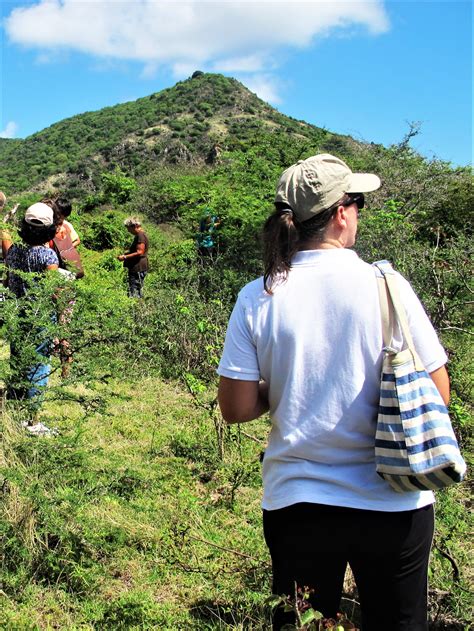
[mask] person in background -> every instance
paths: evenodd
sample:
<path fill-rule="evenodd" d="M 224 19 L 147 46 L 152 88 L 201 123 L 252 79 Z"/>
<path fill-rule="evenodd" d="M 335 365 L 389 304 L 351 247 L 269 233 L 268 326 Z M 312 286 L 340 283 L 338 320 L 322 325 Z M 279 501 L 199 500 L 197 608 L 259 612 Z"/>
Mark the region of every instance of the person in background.
<path fill-rule="evenodd" d="M 53 240 L 50 241 L 49 246 L 55 250 L 58 256 L 60 269 L 69 271 L 76 279 L 83 278 L 84 272 L 80 255 L 75 245 L 81 242 L 72 225 L 64 219 L 71 213 L 71 206 L 69 202 L 63 198 L 58 198 L 53 200 L 49 199 L 41 200 L 52 208 L 54 213 L 56 229 L 56 233 Z"/>
<path fill-rule="evenodd" d="M 124 267 L 128 269 L 128 283 L 129 287 L 128 296 L 133 297 L 142 298 L 143 287 L 145 278 L 148 272 L 148 256 L 149 240 L 141 225 L 141 221 L 136 217 L 129 217 L 124 222 L 124 224 L 130 234 L 134 235 L 133 241 L 128 251 L 118 256 L 118 260 L 123 262 Z"/>
<path fill-rule="evenodd" d="M 5 301 L 6 297 L 5 293 L 1 288 L 3 286 L 4 272 L 4 261 L 6 257 L 7 252 L 11 244 L 10 235 L 6 230 L 0 228 L 1 251 L 0 249 L 0 303 Z M 0 193 L 0 223 L 4 223 L 3 213 L 6 203 L 6 197 L 2 190 Z M 3 321 L 2 316 L 0 313 L 0 325 Z"/>
<path fill-rule="evenodd" d="M 352 248 L 356 238 L 359 214 L 364 206 L 364 195 L 381 186 L 377 175 L 352 172 L 343 161 L 326 153 L 298 162 L 283 173 L 278 184 L 274 211 L 264 224 L 264 275 L 241 289 L 229 323 L 223 354 L 219 366 L 219 405 L 227 423 L 250 421 L 269 411 L 272 427 L 263 461 L 263 528 L 272 561 L 274 594 L 293 596 L 296 586 L 311 589 L 310 604 L 328 618 L 335 618 L 339 609 L 346 566 L 350 564 L 358 589 L 364 631 L 427 631 L 427 571 L 434 526 L 432 491 L 396 492 L 375 471 L 375 437 L 383 356 L 382 319 L 374 267 L 360 260 Z M 446 403 L 449 399 L 449 382 L 445 366 L 447 357 L 420 302 L 406 279 L 396 275 L 416 349 Z M 277 607 L 274 614 L 274 631 L 294 622 L 294 614 Z"/>
<path fill-rule="evenodd" d="M 12 242 L 10 233 L 8 229 L 2 228 L 4 229 L 0 229 L 1 249 L 1 257 L 4 261 L 9 248 L 11 247 Z M 10 220 L 11 211 L 5 214 L 7 199 L 5 194 L 0 190 L 0 223 L 6 224 Z M 13 212 L 13 214 L 16 210 L 18 206 L 17 204 Z"/>
<path fill-rule="evenodd" d="M 17 336 L 11 342 L 10 362 L 12 369 L 12 381 L 8 388 L 8 397 L 15 399 L 28 399 L 30 418 L 24 423 L 31 433 L 39 435 L 52 432 L 46 426 L 38 422 L 37 416 L 42 402 L 42 393 L 48 382 L 50 370 L 49 361 L 51 343 L 42 320 L 43 314 L 32 320 L 30 301 L 22 305 L 21 300 L 32 297 L 29 294 L 31 279 L 25 279 L 19 272 L 33 272 L 41 274 L 58 268 L 58 258 L 55 252 L 46 245 L 54 236 L 56 231 L 53 209 L 44 203 L 39 202 L 29 207 L 26 212 L 19 231 L 22 242 L 11 246 L 6 256 L 7 276 L 7 287 L 19 301 Z M 32 354 L 27 347 L 27 341 L 34 349 Z M 48 315 L 48 319 L 53 318 L 53 307 Z"/>
<path fill-rule="evenodd" d="M 204 257 L 210 257 L 211 259 L 215 249 L 215 233 L 217 228 L 221 223 L 220 219 L 216 216 L 212 214 L 211 210 L 206 210 L 200 221 L 199 230 L 197 237 L 197 242 L 199 253 Z"/>
<path fill-rule="evenodd" d="M 72 206 L 70 202 L 66 198 L 62 197 L 56 197 L 54 201 L 58 214 L 61 224 L 61 229 L 58 228 L 58 232 L 64 236 L 64 232 L 68 231 L 72 242 L 73 247 L 76 248 L 80 244 L 80 240 L 79 236 L 73 226 L 68 220 L 68 218 L 71 214 L 72 210 Z"/>
<path fill-rule="evenodd" d="M 1 248 L 0 255 L 0 286 L 2 285 L 4 274 L 3 265 L 4 267 L 4 261 L 9 248 L 11 245 L 11 237 L 8 231 L 4 229 L 0 229 Z M 5 219 L 3 215 L 6 204 L 6 197 L 2 190 L 0 192 L 0 223 L 5 223 Z M 5 294 L 0 288 L 0 302 L 3 302 L 5 299 Z"/>
<path fill-rule="evenodd" d="M 3 229 L 0 225 L 0 238 L 1 242 L 0 259 L 0 287 L 4 282 L 4 277 L 5 271 L 4 269 L 6 256 L 12 244 L 11 230 L 9 224 L 13 223 L 19 204 L 15 204 L 9 211 L 5 212 L 6 209 L 7 199 L 4 193 L 0 190 L 0 224 L 3 224 Z M 6 293 L 0 290 L 0 302 L 6 301 Z M 1 314 L 0 316 L 0 322 L 1 320 Z"/>
<path fill-rule="evenodd" d="M 83 278 L 84 272 L 80 255 L 74 244 L 80 244 L 79 238 L 73 227 L 65 218 L 69 216 L 72 211 L 70 201 L 60 197 L 53 200 L 46 199 L 42 201 L 53 208 L 56 228 L 56 233 L 53 239 L 49 242 L 49 246 L 56 252 L 59 262 L 59 271 L 69 280 Z M 54 339 L 54 348 L 59 354 L 61 365 L 61 376 L 64 380 L 68 377 L 73 358 L 73 350 L 69 341 L 65 337 Z M 67 289 L 69 299 L 63 308 L 57 314 L 59 325 L 70 325 L 72 321 L 75 302 L 75 292 L 71 285 Z M 61 293 L 64 302 L 65 294 Z"/>

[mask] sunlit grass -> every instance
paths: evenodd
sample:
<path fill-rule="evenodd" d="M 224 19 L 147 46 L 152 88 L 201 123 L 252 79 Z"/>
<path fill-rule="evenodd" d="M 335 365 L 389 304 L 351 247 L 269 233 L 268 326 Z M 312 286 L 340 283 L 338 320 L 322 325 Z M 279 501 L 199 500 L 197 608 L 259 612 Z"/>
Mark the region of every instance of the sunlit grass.
<path fill-rule="evenodd" d="M 264 602 L 270 591 L 270 565 L 263 539 L 260 504 L 261 490 L 259 457 L 269 429 L 265 419 L 243 427 L 233 426 L 225 431 L 224 458 L 219 458 L 214 424 L 205 400 L 197 400 L 177 383 L 144 376 L 140 381 L 116 379 L 104 384 L 65 386 L 58 390 L 81 398 L 104 397 L 96 411 L 71 400 L 51 398 L 60 379 L 55 373 L 41 419 L 59 432 L 54 438 L 36 438 L 25 435 L 14 409 L 3 415 L 0 454 L 0 485 L 3 490 L 0 519 L 2 544 L 0 598 L 0 629 L 252 629 L 262 631 L 270 626 Z M 438 495 L 438 525 L 431 567 L 432 611 L 438 614 L 437 630 L 466 617 L 466 592 L 469 583 L 468 532 L 465 489 L 461 486 Z"/>
<path fill-rule="evenodd" d="M 0 622 L 3 628 L 139 628 L 176 629 L 263 628 L 265 617 L 263 602 L 268 592 L 269 567 L 260 524 L 260 490 L 258 457 L 261 444 L 236 434 L 228 439 L 223 463 L 218 459 L 214 428 L 205 410 L 197 408 L 192 397 L 177 385 L 146 377 L 139 382 L 114 381 L 105 388 L 108 402 L 105 413 L 85 415 L 79 404 L 63 401 L 48 401 L 44 407 L 41 418 L 59 431 L 58 437 L 36 439 L 22 434 L 14 417 L 4 422 L 3 461 L 4 473 L 10 484 L 1 515 L 7 536 L 14 537 L 4 559 L 5 578 L 0 595 Z M 241 485 L 232 482 L 232 471 L 251 462 L 250 472 Z M 263 420 L 252 429 L 263 440 L 267 428 Z M 8 554 L 24 557 L 17 567 Z M 83 395 L 88 394 L 82 385 L 70 390 Z M 13 460 L 13 453 L 20 453 L 19 459 Z"/>

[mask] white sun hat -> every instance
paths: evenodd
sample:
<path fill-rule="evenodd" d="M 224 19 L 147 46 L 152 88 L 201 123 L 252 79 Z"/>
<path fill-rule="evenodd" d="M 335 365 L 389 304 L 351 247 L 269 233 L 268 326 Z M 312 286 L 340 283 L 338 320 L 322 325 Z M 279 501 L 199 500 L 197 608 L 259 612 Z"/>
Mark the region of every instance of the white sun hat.
<path fill-rule="evenodd" d="M 25 220 L 28 224 L 33 225 L 51 226 L 54 222 L 54 218 L 53 209 L 49 206 L 41 201 L 30 206 L 26 211 L 25 216 Z"/>

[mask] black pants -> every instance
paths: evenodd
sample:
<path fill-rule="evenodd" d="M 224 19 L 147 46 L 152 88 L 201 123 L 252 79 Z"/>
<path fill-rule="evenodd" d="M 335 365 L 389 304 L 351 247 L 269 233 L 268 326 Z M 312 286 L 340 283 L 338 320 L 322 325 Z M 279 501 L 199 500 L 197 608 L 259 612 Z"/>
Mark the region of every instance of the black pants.
<path fill-rule="evenodd" d="M 300 503 L 278 510 L 262 512 L 265 538 L 271 554 L 273 570 L 273 593 L 293 595 L 295 580 L 299 587 L 308 587 L 315 590 L 310 599 L 312 606 L 326 617 L 335 617 L 339 609 L 345 571 L 348 563 L 351 568 L 358 588 L 361 605 L 363 631 L 427 631 L 427 569 L 434 528 L 434 514 L 432 505 L 417 510 L 398 512 L 380 512 L 306 503 Z M 278 630 L 285 624 L 294 623 L 293 615 L 277 608 L 274 614 L 273 629 Z"/>

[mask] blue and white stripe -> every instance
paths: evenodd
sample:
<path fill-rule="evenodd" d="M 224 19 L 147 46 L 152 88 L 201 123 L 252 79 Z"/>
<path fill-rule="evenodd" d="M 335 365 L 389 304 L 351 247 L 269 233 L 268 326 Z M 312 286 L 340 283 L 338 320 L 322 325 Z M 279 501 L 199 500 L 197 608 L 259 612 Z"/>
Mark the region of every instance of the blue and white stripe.
<path fill-rule="evenodd" d="M 377 472 L 398 492 L 415 491 L 441 488 L 462 480 L 466 470 L 466 466 L 460 454 L 458 444 L 450 422 L 447 409 L 427 372 L 416 370 L 411 351 L 405 351 L 399 353 L 387 352 L 384 359 L 376 437 L 375 451 Z"/>

